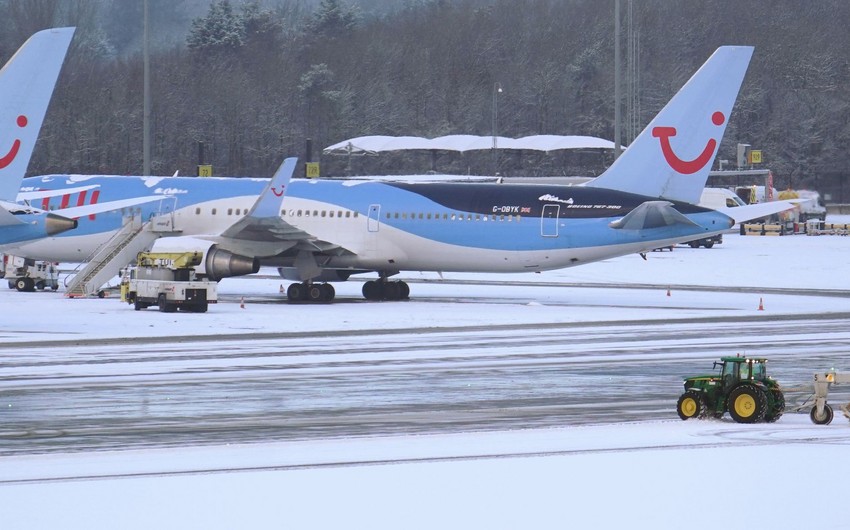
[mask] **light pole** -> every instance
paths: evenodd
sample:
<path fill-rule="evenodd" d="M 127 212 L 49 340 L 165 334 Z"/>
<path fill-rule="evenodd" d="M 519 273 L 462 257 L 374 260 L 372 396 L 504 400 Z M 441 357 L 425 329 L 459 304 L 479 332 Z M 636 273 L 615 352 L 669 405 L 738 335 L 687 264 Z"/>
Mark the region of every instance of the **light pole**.
<path fill-rule="evenodd" d="M 615 142 L 614 156 L 615 160 L 619 157 L 621 149 L 621 130 L 620 103 L 621 99 L 620 74 L 621 67 L 620 62 L 620 0 L 615 0 L 614 29 L 614 67 L 615 71 L 614 80 L 614 108 L 615 112 L 614 123 L 614 144 Z"/>
<path fill-rule="evenodd" d="M 149 59 L 149 15 L 148 0 L 144 0 L 143 7 L 143 110 L 143 175 L 148 176 L 151 174 L 150 134 L 150 121 L 151 107 L 150 84 Z"/>
<path fill-rule="evenodd" d="M 498 107 L 498 94 L 502 92 L 502 88 L 500 82 L 495 82 L 493 90 L 492 107 L 492 153 L 493 175 L 498 176 L 498 160 L 497 137 Z"/>

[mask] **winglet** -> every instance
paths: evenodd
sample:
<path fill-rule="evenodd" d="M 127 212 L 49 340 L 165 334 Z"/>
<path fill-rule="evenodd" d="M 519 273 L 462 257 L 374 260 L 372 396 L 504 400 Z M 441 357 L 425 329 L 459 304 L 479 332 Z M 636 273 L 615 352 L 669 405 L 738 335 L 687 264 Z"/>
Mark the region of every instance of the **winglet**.
<path fill-rule="evenodd" d="M 64 59 L 74 33 L 75 27 L 42 30 L 28 39 L 0 71 L 0 123 L 0 199 L 15 201 L 26 171 Z"/>
<path fill-rule="evenodd" d="M 753 46 L 723 46 L 718 49 L 647 126 L 622 155 L 598 178 L 585 184 L 590 187 L 608 188 L 668 200 L 698 203 L 723 135 L 753 52 Z"/>
<path fill-rule="evenodd" d="M 285 194 L 286 188 L 289 184 L 294 172 L 297 161 L 297 157 L 292 157 L 285 159 L 271 180 L 258 198 L 256 202 L 249 212 L 247 217 L 260 218 L 279 217 L 281 207 Z"/>

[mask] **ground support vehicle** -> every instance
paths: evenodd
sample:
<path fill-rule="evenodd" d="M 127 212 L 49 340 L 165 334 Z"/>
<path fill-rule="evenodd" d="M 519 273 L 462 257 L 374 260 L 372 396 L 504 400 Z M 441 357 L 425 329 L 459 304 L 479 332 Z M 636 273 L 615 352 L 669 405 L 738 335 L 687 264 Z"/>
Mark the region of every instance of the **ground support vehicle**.
<path fill-rule="evenodd" d="M 157 306 L 161 312 L 173 312 L 179 309 L 191 312 L 206 312 L 210 303 L 217 303 L 217 282 L 197 278 L 194 267 L 198 265 L 203 257 L 198 251 L 184 253 L 140 253 L 137 259 L 137 265 L 126 270 L 122 276 L 122 300 L 134 305 L 136 311 L 152 306 Z"/>
<path fill-rule="evenodd" d="M 719 369 L 719 373 L 686 378 L 684 382 L 684 391 L 677 403 L 677 413 L 682 420 L 711 417 L 720 418 L 728 411 L 734 421 L 741 423 L 774 422 L 780 418 L 785 409 L 785 398 L 778 382 L 767 376 L 766 365 L 768 359 L 737 356 L 728 356 L 714 362 L 714 367 Z"/>
<path fill-rule="evenodd" d="M 701 246 L 708 249 L 713 247 L 716 244 L 722 244 L 722 233 L 714 236 L 700 239 L 692 241 L 685 243 L 692 248 L 698 248 Z"/>
<path fill-rule="evenodd" d="M 46 289 L 57 290 L 59 286 L 58 277 L 58 271 L 54 263 L 41 261 L 37 262 L 31 259 L 10 255 L 3 255 L 3 273 L 8 282 L 8 286 L 23 292 L 31 292 L 37 289 L 42 290 Z"/>

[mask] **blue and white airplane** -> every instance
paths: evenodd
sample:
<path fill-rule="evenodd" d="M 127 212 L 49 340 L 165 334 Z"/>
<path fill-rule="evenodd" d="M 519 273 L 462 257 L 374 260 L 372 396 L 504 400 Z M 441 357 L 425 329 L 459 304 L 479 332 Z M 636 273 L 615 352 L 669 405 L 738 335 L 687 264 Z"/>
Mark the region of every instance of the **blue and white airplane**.
<path fill-rule="evenodd" d="M 20 193 L 21 186 L 66 54 L 75 31 L 73 27 L 43 30 L 30 37 L 0 71 L 0 132 L 0 152 L 5 152 L 0 158 L 0 246 L 53 236 L 78 226 L 77 218 L 160 198 L 132 198 L 113 203 L 102 202 L 92 205 L 70 205 L 52 212 L 22 204 L 17 201 L 48 198 L 58 192 Z M 71 192 L 85 194 L 98 186 L 88 185 L 62 191 L 63 195 Z"/>
<path fill-rule="evenodd" d="M 138 211 L 145 217 L 169 215 L 182 235 L 157 240 L 169 250 L 222 250 L 278 268 L 282 277 L 296 281 L 287 290 L 289 300 L 330 301 L 335 291 L 327 282 L 347 280 L 352 274 L 377 272 L 378 279 L 365 282 L 362 294 L 371 300 L 404 299 L 410 294 L 407 283 L 388 279 L 401 271 L 510 272 L 541 271 L 569 267 L 684 242 L 725 232 L 734 224 L 794 206 L 787 201 L 742 207 L 724 213 L 697 206 L 752 54 L 752 47 L 729 46 L 719 48 L 606 172 L 584 186 L 492 183 L 417 183 L 323 180 L 270 181 L 265 179 L 53 175 L 26 179 L 25 190 L 60 190 L 86 184 L 98 184 L 102 199 L 117 200 L 149 194 L 173 198 L 158 205 L 140 206 Z M 52 261 L 82 261 L 122 226 L 121 213 L 108 213 L 74 231 L 23 246 L 14 253 Z M 211 274 L 219 278 L 232 273 L 224 266 Z M 63 201 L 79 200 L 79 195 L 69 194 Z M 261 201 L 265 205 L 261 216 L 257 210 Z"/>
<path fill-rule="evenodd" d="M 5 153 L 0 159 L 0 244 L 24 241 L 54 235 L 76 227 L 77 222 L 71 218 L 16 204 L 18 194 L 63 62 L 74 32 L 74 28 L 59 28 L 39 32 L 30 37 L 0 71 L 0 130 L 4 131 L 0 140 L 0 151 Z"/>

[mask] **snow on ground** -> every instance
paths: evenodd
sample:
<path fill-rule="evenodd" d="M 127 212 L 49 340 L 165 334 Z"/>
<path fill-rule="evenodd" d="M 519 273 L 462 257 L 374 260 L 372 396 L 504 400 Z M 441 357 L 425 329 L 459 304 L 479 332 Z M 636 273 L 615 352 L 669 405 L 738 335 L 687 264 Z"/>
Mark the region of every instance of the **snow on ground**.
<path fill-rule="evenodd" d="M 840 502 L 850 471 L 850 427 L 840 415 L 830 426 L 813 426 L 805 415 L 788 415 L 773 425 L 739 425 L 729 421 L 633 423 L 521 431 L 348 439 L 158 450 L 123 451 L 0 458 L 0 515 L 3 529 L 68 528 L 674 528 L 696 524 L 721 524 L 725 528 L 846 528 Z M 761 298 L 767 312 L 848 311 L 847 297 L 803 297 L 774 294 L 768 288 L 850 289 L 847 273 L 850 238 L 837 236 L 749 237 L 728 235 L 723 244 L 710 250 L 680 247 L 672 252 L 652 252 L 646 262 L 634 255 L 566 270 L 524 275 L 443 275 L 448 279 L 519 280 L 542 284 L 523 287 L 444 285 L 432 274 L 407 274 L 406 278 L 430 281 L 411 284 L 414 300 L 408 303 L 345 303 L 323 306 L 248 303 L 243 310 L 233 297 L 202 315 L 137 312 L 115 300 L 64 300 L 60 294 L 0 291 L 0 307 L 6 308 L 0 329 L 4 341 L 58 338 L 241 333 L 271 331 L 353 329 L 500 323 L 632 319 L 638 306 L 641 318 L 662 320 L 689 315 L 755 315 Z M 232 295 L 277 293 L 279 280 L 229 280 L 222 282 L 221 291 Z M 752 287 L 745 292 L 721 293 L 675 289 L 666 297 L 665 285 Z M 651 284 L 649 289 L 577 288 L 569 283 Z M 359 281 L 338 287 L 341 298 L 358 296 Z M 454 303 L 452 297 L 480 297 L 475 303 Z"/>

